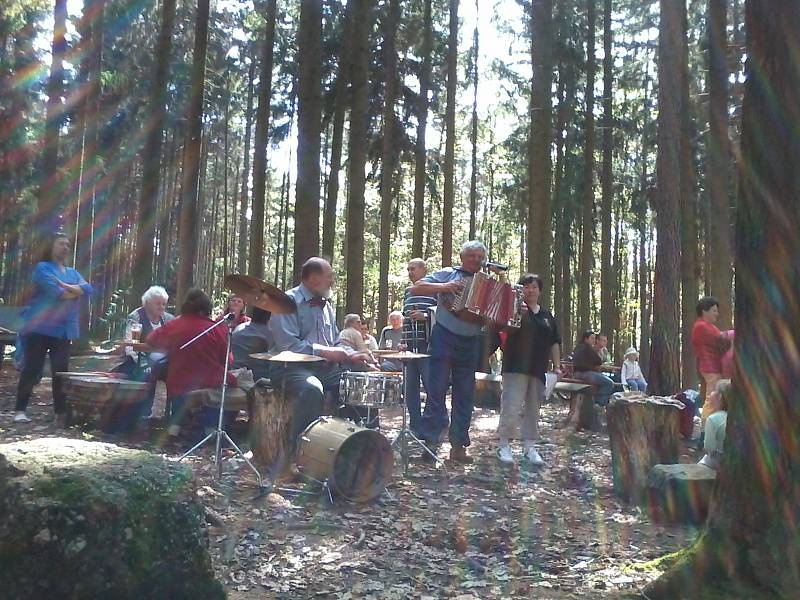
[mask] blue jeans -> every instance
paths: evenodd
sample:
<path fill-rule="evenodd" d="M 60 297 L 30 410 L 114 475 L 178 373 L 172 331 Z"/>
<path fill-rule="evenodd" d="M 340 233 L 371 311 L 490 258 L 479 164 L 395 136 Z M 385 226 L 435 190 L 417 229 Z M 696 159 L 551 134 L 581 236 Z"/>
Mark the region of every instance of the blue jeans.
<path fill-rule="evenodd" d="M 416 433 L 419 430 L 422 417 L 420 385 L 420 380 L 427 393 L 428 389 L 429 374 L 430 370 L 429 359 L 419 359 L 407 361 L 404 389 L 405 400 L 409 413 L 409 428 Z"/>
<path fill-rule="evenodd" d="M 420 425 L 420 433 L 426 441 L 437 444 L 443 430 L 447 427 L 449 422 L 445 402 L 446 393 L 452 378 L 452 397 L 449 441 L 454 447 L 470 446 L 469 430 L 473 408 L 475 381 L 475 372 L 478 366 L 480 338 L 456 335 L 438 324 L 432 328 L 430 340 L 430 358 L 427 391 L 427 401 Z"/>
<path fill-rule="evenodd" d="M 576 372 L 575 377 L 588 383 L 596 386 L 597 390 L 595 398 L 595 403 L 601 406 L 607 406 L 614 389 L 614 383 L 610 378 L 598 372 L 589 371 L 587 372 Z"/>
<path fill-rule="evenodd" d="M 638 391 L 646 393 L 647 389 L 647 383 L 644 379 L 640 379 L 628 379 L 626 383 L 629 387 L 631 391 Z"/>

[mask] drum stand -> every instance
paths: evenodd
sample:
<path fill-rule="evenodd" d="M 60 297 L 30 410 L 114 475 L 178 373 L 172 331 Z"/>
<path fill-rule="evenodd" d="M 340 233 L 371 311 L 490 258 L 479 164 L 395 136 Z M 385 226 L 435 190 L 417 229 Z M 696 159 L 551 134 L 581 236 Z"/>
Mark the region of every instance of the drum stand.
<path fill-rule="evenodd" d="M 185 348 L 223 323 L 227 324 L 227 341 L 225 365 L 223 372 L 223 378 L 217 427 L 216 431 L 210 433 L 177 459 L 178 462 L 193 454 L 210 440 L 215 438 L 215 463 L 217 467 L 216 481 L 220 481 L 222 472 L 221 445 L 223 438 L 235 451 L 234 456 L 240 456 L 250 469 L 255 473 L 261 495 L 266 489 L 263 483 L 260 473 L 239 447 L 233 441 L 223 428 L 224 409 L 227 387 L 227 358 L 230 354 L 233 325 L 233 316 L 231 312 L 227 317 L 220 320 L 181 346 L 180 350 Z"/>
<path fill-rule="evenodd" d="M 410 451 L 408 444 L 410 439 L 411 443 L 417 445 L 426 453 L 433 458 L 437 467 L 441 465 L 446 478 L 448 474 L 444 460 L 431 451 L 423 441 L 419 439 L 407 425 L 407 416 L 408 408 L 406 404 L 406 397 L 405 389 L 407 378 L 407 366 L 408 358 L 401 361 L 403 366 L 402 371 L 401 400 L 402 412 L 403 419 L 402 427 L 394 441 L 392 446 L 397 448 L 402 459 L 404 477 L 408 476 L 408 470 Z"/>

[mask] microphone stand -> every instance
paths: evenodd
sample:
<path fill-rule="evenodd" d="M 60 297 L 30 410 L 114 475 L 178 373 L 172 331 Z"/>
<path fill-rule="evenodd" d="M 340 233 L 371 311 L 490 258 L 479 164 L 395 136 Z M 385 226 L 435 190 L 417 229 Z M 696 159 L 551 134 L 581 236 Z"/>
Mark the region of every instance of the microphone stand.
<path fill-rule="evenodd" d="M 178 462 L 193 454 L 210 440 L 215 438 L 215 450 L 214 459 L 217 467 L 216 482 L 221 479 L 222 470 L 221 457 L 221 446 L 223 438 L 235 451 L 234 456 L 240 456 L 251 470 L 255 473 L 260 491 L 265 489 L 260 473 L 239 447 L 233 441 L 223 428 L 224 408 L 227 389 L 227 361 L 230 354 L 232 333 L 234 327 L 233 314 L 229 312 L 224 318 L 218 321 L 180 347 L 181 351 L 222 324 L 227 324 L 227 340 L 225 358 L 225 367 L 223 371 L 223 378 L 218 418 L 217 429 L 209 434 L 178 458 Z"/>

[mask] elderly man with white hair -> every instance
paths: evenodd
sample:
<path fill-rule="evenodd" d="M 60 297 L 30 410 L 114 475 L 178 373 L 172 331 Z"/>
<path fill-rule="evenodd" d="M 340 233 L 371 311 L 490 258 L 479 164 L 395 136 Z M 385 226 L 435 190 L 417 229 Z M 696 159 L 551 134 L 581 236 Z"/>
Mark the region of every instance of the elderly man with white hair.
<path fill-rule="evenodd" d="M 392 349 L 398 351 L 406 350 L 406 345 L 403 340 L 403 313 L 399 311 L 392 311 L 388 316 L 388 325 L 382 329 L 379 340 L 379 347 L 385 349 Z M 398 361 L 384 360 L 381 364 L 383 371 L 402 371 L 402 364 Z"/>
<path fill-rule="evenodd" d="M 450 459 L 455 462 L 470 463 L 472 459 L 465 450 L 470 444 L 469 431 L 473 409 L 475 373 L 478 366 L 482 329 L 481 325 L 459 319 L 450 309 L 456 293 L 463 289 L 465 277 L 469 277 L 480 270 L 487 258 L 487 250 L 482 242 L 474 240 L 464 243 L 460 253 L 461 265 L 457 267 L 447 267 L 417 281 L 409 290 L 411 295 L 433 296 L 437 298 L 436 324 L 432 328 L 429 341 L 430 367 L 427 392 L 428 396 L 419 429 L 423 439 L 431 446 L 437 447 L 442 433 L 449 423 Z M 452 403 L 450 420 L 445 405 L 445 395 L 452 381 Z M 427 457 L 427 453 L 423 453 L 423 460 Z"/>

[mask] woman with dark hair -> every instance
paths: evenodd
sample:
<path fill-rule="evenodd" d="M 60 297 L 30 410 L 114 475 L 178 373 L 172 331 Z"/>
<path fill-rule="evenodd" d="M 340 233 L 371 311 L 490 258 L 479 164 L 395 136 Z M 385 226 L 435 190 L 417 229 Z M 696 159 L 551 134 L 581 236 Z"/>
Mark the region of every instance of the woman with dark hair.
<path fill-rule="evenodd" d="M 218 318 L 221 319 L 230 314 L 234 314 L 234 326 L 238 326 L 250 321 L 251 319 L 245 312 L 246 304 L 241 296 L 232 295 L 228 298 L 227 307 L 224 313 Z"/>
<path fill-rule="evenodd" d="M 711 392 L 715 390 L 717 384 L 722 378 L 722 359 L 731 344 L 728 336 L 719 330 L 716 324 L 719 318 L 719 304 L 715 297 L 707 296 L 699 300 L 696 307 L 697 319 L 692 329 L 691 339 L 697 362 L 697 369 L 701 377 L 700 388 L 703 403 L 702 417 L 704 422 L 708 412 L 705 403 Z"/>
<path fill-rule="evenodd" d="M 513 465 L 514 459 L 509 440 L 518 436 L 523 440 L 524 456 L 531 466 L 540 466 L 544 463 L 535 446 L 538 435 L 539 410 L 545 391 L 545 374 L 550 364 L 555 372 L 560 374 L 560 336 L 556 321 L 551 312 L 538 304 L 543 285 L 542 279 L 536 274 L 522 275 L 518 283 L 523 287 L 523 298 L 526 308 L 522 316 L 520 328 L 509 329 L 504 347 L 503 362 L 501 408 L 498 429 L 500 444 L 498 455 L 500 462 Z"/>
<path fill-rule="evenodd" d="M 69 371 L 69 350 L 71 341 L 79 337 L 80 297 L 92 294 L 92 287 L 75 269 L 65 266 L 71 246 L 68 236 L 58 234 L 44 241 L 41 255 L 32 275 L 33 296 L 26 312 L 26 321 L 23 330 L 26 339 L 24 365 L 18 384 L 15 423 L 30 423 L 26 410 L 34 386 L 41 374 L 45 359 L 49 353 L 52 373 Z M 60 377 L 52 377 L 52 386 L 55 416 L 59 424 L 63 422 L 66 406 L 66 399 Z"/>
<path fill-rule="evenodd" d="M 594 402 L 601 406 L 606 406 L 609 402 L 614 389 L 613 380 L 602 373 L 604 368 L 602 359 L 595 348 L 596 338 L 595 332 L 588 330 L 582 334 L 581 342 L 575 347 L 573 355 L 573 364 L 575 377 L 595 386 L 597 390 Z"/>
<path fill-rule="evenodd" d="M 186 396 L 189 392 L 206 388 L 217 388 L 221 386 L 232 360 L 231 355 L 226 356 L 227 342 L 225 325 L 220 325 L 182 350 L 181 346 L 205 330 L 215 322 L 211 318 L 212 304 L 206 293 L 195 288 L 188 291 L 180 310 L 180 316 L 158 328 L 149 335 L 142 351 L 159 351 L 166 352 L 169 363 L 167 377 L 167 395 L 172 407 L 172 413 L 170 417 L 169 435 L 174 438 L 179 435 L 183 418 L 185 414 Z M 235 385 L 235 378 L 227 373 L 228 384 Z"/>

